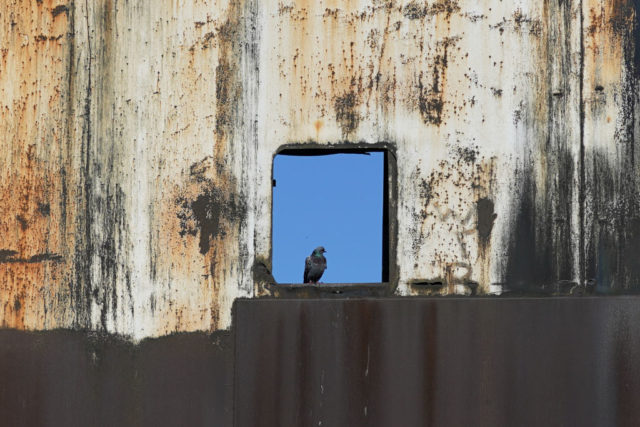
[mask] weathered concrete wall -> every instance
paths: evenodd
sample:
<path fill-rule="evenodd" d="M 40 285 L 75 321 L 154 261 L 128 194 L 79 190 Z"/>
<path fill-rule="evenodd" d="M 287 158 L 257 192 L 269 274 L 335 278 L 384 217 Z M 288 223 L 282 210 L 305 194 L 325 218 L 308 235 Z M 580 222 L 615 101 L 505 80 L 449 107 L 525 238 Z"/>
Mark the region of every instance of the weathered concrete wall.
<path fill-rule="evenodd" d="M 414 281 L 443 281 L 442 294 L 469 293 L 468 283 L 478 283 L 478 294 L 509 291 L 566 293 L 593 287 L 602 292 L 636 290 L 640 271 L 634 257 L 640 248 L 640 229 L 635 152 L 637 138 L 638 14 L 632 0 L 558 0 L 505 2 L 440 0 L 420 1 L 228 1 L 160 2 L 11 0 L 0 5 L 0 194 L 0 318 L 3 326 L 30 329 L 73 327 L 115 332 L 139 338 L 176 332 L 228 328 L 235 297 L 258 295 L 253 268 L 255 260 L 269 267 L 271 232 L 271 166 L 274 153 L 282 144 L 348 145 L 389 144 L 397 156 L 397 294 L 420 294 Z"/>

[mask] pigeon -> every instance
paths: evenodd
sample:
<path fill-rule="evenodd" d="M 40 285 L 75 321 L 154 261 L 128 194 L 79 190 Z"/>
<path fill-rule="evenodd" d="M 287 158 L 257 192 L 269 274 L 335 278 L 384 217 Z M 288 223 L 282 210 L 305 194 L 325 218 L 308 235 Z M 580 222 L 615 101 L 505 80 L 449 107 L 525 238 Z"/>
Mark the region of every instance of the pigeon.
<path fill-rule="evenodd" d="M 326 252 L 324 247 L 320 246 L 315 248 L 311 255 L 306 258 L 305 262 L 304 279 L 304 283 L 317 283 L 323 274 L 325 269 L 327 268 L 327 263 L 326 258 L 322 255 Z"/>

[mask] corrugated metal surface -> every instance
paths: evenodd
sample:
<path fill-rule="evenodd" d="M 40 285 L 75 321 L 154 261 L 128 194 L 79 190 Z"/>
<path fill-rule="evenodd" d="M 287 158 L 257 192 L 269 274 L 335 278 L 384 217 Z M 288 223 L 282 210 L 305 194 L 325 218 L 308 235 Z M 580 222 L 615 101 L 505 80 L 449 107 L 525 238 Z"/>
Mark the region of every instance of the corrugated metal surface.
<path fill-rule="evenodd" d="M 397 295 L 422 294 L 413 281 L 444 281 L 441 293 L 469 293 L 469 283 L 478 283 L 478 294 L 506 291 L 577 293 L 593 286 L 598 292 L 636 291 L 640 271 L 634 255 L 640 248 L 636 165 L 638 13 L 633 1 L 558 0 L 505 2 L 440 0 L 420 1 L 259 1 L 129 2 L 110 0 L 62 2 L 10 0 L 0 4 L 0 192 L 0 318 L 4 327 L 39 329 L 74 327 L 121 333 L 138 339 L 177 331 L 216 330 L 230 326 L 233 299 L 259 294 L 252 265 L 270 265 L 271 163 L 275 151 L 284 144 L 347 144 L 360 147 L 385 142 L 397 155 L 397 252 Z"/>

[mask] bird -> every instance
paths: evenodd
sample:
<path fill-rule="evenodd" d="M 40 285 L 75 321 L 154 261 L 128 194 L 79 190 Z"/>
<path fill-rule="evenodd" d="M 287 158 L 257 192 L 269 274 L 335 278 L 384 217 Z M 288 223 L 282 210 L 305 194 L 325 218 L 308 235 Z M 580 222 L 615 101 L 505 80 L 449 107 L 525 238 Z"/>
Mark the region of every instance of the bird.
<path fill-rule="evenodd" d="M 304 278 L 304 283 L 317 283 L 323 274 L 327 267 L 327 263 L 326 259 L 323 254 L 326 252 L 324 246 L 319 246 L 313 250 L 310 256 L 307 257 L 305 261 Z"/>

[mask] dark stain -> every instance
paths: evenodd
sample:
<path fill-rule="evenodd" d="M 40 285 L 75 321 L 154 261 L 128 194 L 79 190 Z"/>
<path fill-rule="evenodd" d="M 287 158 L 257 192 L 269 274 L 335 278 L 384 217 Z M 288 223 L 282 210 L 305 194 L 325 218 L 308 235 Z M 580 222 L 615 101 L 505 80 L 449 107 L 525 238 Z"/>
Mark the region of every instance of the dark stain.
<path fill-rule="evenodd" d="M 207 179 L 207 173 L 209 173 L 212 165 L 214 161 L 213 157 L 207 155 L 203 160 L 193 163 L 190 167 L 190 176 L 198 182 L 205 182 Z"/>
<path fill-rule="evenodd" d="M 417 287 L 422 287 L 437 288 L 438 290 L 439 291 L 443 285 L 445 279 L 439 278 L 435 278 L 437 279 L 423 280 L 419 280 L 411 281 L 409 285 Z"/>
<path fill-rule="evenodd" d="M 608 32 L 617 39 L 623 54 L 623 68 L 626 72 L 621 73 L 619 106 L 621 110 L 616 119 L 616 128 L 612 142 L 616 147 L 617 155 L 612 156 L 605 152 L 596 151 L 588 154 L 591 175 L 586 178 L 590 191 L 586 202 L 590 207 L 592 222 L 586 225 L 585 252 L 585 278 L 593 280 L 596 293 L 614 293 L 635 292 L 640 290 L 640 264 L 637 259 L 640 248 L 640 182 L 637 172 L 638 168 L 636 156 L 638 146 L 638 97 L 640 69 L 640 5 L 637 1 L 615 0 L 608 10 L 611 16 L 595 16 L 596 23 L 608 26 L 599 30 Z M 600 84 L 595 89 L 600 93 L 605 90 Z"/>
<path fill-rule="evenodd" d="M 404 6 L 402 13 L 407 18 L 411 20 L 420 19 L 427 15 L 427 9 L 425 5 L 421 5 L 416 2 L 411 2 Z"/>
<path fill-rule="evenodd" d="M 38 212 L 43 216 L 49 216 L 50 214 L 50 205 L 47 203 L 38 203 Z"/>
<path fill-rule="evenodd" d="M 442 122 L 442 112 L 444 104 L 443 100 L 439 95 L 427 92 L 425 93 L 423 89 L 422 83 L 419 83 L 419 87 L 420 93 L 418 101 L 418 105 L 420 113 L 425 123 L 429 123 L 435 125 L 440 125 Z"/>
<path fill-rule="evenodd" d="M 63 35 L 62 34 L 55 36 L 47 36 L 43 34 L 36 36 L 36 41 L 57 41 L 62 39 L 63 37 Z"/>
<path fill-rule="evenodd" d="M 16 255 L 18 254 L 18 252 L 13 250 L 4 249 L 0 249 L 0 262 L 5 262 L 11 259 Z"/>
<path fill-rule="evenodd" d="M 291 14 L 294 8 L 292 5 L 285 5 L 285 4 L 281 2 L 278 6 L 278 15 L 282 16 L 286 14 Z"/>
<path fill-rule="evenodd" d="M 206 49 L 210 47 L 211 47 L 212 42 L 216 36 L 214 32 L 208 32 L 203 36 L 202 43 L 202 49 Z"/>
<path fill-rule="evenodd" d="M 16 216 L 16 220 L 17 220 L 22 231 L 25 231 L 28 227 L 28 220 L 23 216 L 19 214 L 17 215 Z"/>
<path fill-rule="evenodd" d="M 277 283 L 271 272 L 264 262 L 256 261 L 254 264 L 252 269 L 254 282 L 261 283 L 267 285 L 275 284 Z"/>
<path fill-rule="evenodd" d="M 0 250 L 0 263 L 36 263 L 48 261 L 58 262 L 62 261 L 63 257 L 59 254 L 44 252 L 46 253 L 36 254 L 28 258 L 18 258 L 14 256 L 18 254 L 18 251 L 4 250 Z"/>
<path fill-rule="evenodd" d="M 516 31 L 520 32 L 525 28 L 523 27 L 528 27 L 530 34 L 537 36 L 541 36 L 543 26 L 541 21 L 537 19 L 533 19 L 528 16 L 522 12 L 523 11 L 519 9 L 514 12 L 513 17 L 514 26 Z"/>
<path fill-rule="evenodd" d="M 21 310 L 22 306 L 22 304 L 19 297 L 17 295 L 14 299 L 14 303 L 13 306 L 14 312 L 18 312 Z"/>
<path fill-rule="evenodd" d="M 444 103 L 444 83 L 448 61 L 448 47 L 456 41 L 446 41 L 442 44 L 443 53 L 436 56 L 434 61 L 431 86 L 423 84 L 423 72 L 420 72 L 418 79 L 418 108 L 424 122 L 438 126 L 442 123 L 442 119 Z"/>
<path fill-rule="evenodd" d="M 462 146 L 457 146 L 455 149 L 459 158 L 463 161 L 469 163 L 475 163 L 477 159 L 479 152 L 477 148 L 468 147 Z"/>
<path fill-rule="evenodd" d="M 229 100 L 229 94 L 231 87 L 231 82 L 233 78 L 229 64 L 225 62 L 219 64 L 216 68 L 216 100 L 218 105 L 223 107 L 223 111 L 225 111 L 225 107 Z M 230 125 L 230 117 L 226 114 L 219 114 L 216 121 L 216 132 L 222 132 L 226 126 Z"/>
<path fill-rule="evenodd" d="M 436 0 L 427 10 L 427 15 L 435 15 L 444 13 L 448 15 L 452 14 L 456 12 L 460 11 L 460 7 L 457 1 L 453 0 Z"/>
<path fill-rule="evenodd" d="M 519 202 L 509 240 L 509 246 L 505 286 L 507 291 L 530 291 L 537 292 L 547 284 L 554 281 L 555 275 L 550 257 L 553 247 L 548 243 L 550 228 L 538 222 L 535 202 L 536 190 L 533 184 L 532 170 L 528 169 L 519 177 L 523 182 L 523 190 L 514 196 Z"/>
<path fill-rule="evenodd" d="M 336 120 L 341 128 L 343 136 L 347 136 L 356 130 L 360 121 L 360 116 L 357 110 L 359 103 L 357 95 L 354 91 L 344 93 L 344 94 L 335 98 L 334 107 L 336 115 Z"/>
<path fill-rule="evenodd" d="M 54 18 L 63 13 L 68 13 L 69 9 L 67 5 L 59 5 L 52 9 L 51 13 L 53 17 Z"/>
<path fill-rule="evenodd" d="M 420 197 L 423 202 L 423 207 L 421 211 L 421 217 L 423 221 L 426 219 L 427 215 L 426 209 L 430 204 L 433 197 L 433 182 L 436 176 L 432 173 L 429 181 L 425 180 L 426 179 L 421 179 L 419 183 L 419 189 Z"/>
<path fill-rule="evenodd" d="M 217 153 L 215 157 L 219 160 L 223 150 L 229 143 L 234 130 L 233 126 L 239 112 L 239 104 L 242 92 L 242 83 L 239 76 L 239 67 L 237 51 L 242 47 L 238 40 L 239 30 L 242 26 L 237 15 L 242 12 L 234 7 L 228 20 L 218 28 L 219 46 L 218 65 L 216 69 L 216 117 L 215 136 Z"/>
<path fill-rule="evenodd" d="M 517 10 L 512 17 L 517 30 L 522 31 L 528 28 L 531 32 L 543 34 L 544 51 L 548 57 L 539 71 L 543 84 L 532 103 L 521 108 L 521 120 L 518 125 L 529 131 L 529 146 L 522 151 L 523 166 L 516 171 L 516 177 L 521 187 L 514 195 L 518 205 L 509 221 L 512 226 L 509 239 L 505 289 L 529 294 L 544 293 L 569 292 L 570 288 L 558 283 L 569 283 L 581 274 L 574 266 L 580 263 L 580 251 L 573 246 L 575 239 L 571 231 L 581 226 L 573 221 L 574 215 L 572 202 L 581 196 L 576 192 L 584 190 L 575 186 L 576 167 L 580 167 L 572 151 L 570 131 L 566 124 L 576 111 L 567 103 L 565 94 L 571 86 L 571 49 L 570 38 L 573 31 L 571 18 L 573 14 L 569 2 L 545 2 L 544 25 Z M 537 28 L 542 25 L 555 31 L 538 32 Z"/>
<path fill-rule="evenodd" d="M 441 14 L 445 14 L 450 15 L 459 11 L 460 11 L 460 7 L 457 1 L 451 0 L 439 0 L 430 5 L 424 4 L 421 4 L 415 1 L 409 3 L 402 8 L 403 15 L 408 19 L 412 20 L 421 19 L 427 16 L 433 16 Z"/>
<path fill-rule="evenodd" d="M 29 263 L 34 263 L 48 261 L 53 261 L 58 262 L 62 260 L 63 259 L 61 255 L 52 253 L 41 253 L 43 254 L 38 254 L 31 256 L 28 260 Z"/>
<path fill-rule="evenodd" d="M 246 209 L 245 202 L 234 193 L 218 187 L 209 179 L 202 187 L 199 194 L 193 199 L 180 196 L 176 201 L 179 209 L 177 215 L 180 221 L 180 234 L 183 238 L 187 234 L 195 236 L 198 232 L 200 236 L 199 245 L 201 254 L 208 254 L 211 241 L 217 238 L 222 238 L 226 236 L 228 224 L 236 223 L 243 216 Z"/>
<path fill-rule="evenodd" d="M 73 93 L 82 93 L 83 97 L 80 109 L 81 123 L 81 129 L 78 131 L 72 121 L 68 120 L 67 135 L 76 135 L 80 140 L 80 161 L 78 191 L 78 217 L 76 221 L 77 235 L 73 258 L 73 279 L 69 280 L 70 296 L 73 315 L 73 325 L 77 328 L 88 328 L 90 324 L 90 311 L 92 286 L 91 265 L 92 241 L 91 243 L 92 204 L 93 192 L 91 184 L 91 171 L 93 162 L 92 149 L 92 123 L 94 119 L 91 106 L 94 83 L 93 72 L 95 61 L 94 54 L 94 45 L 89 24 L 88 14 L 84 13 L 84 19 L 75 19 L 75 2 L 70 2 L 69 34 L 78 34 L 75 25 L 80 25 L 86 29 L 86 38 L 79 41 L 87 51 L 86 63 L 81 63 L 80 56 L 75 50 L 76 43 L 67 43 L 68 51 L 68 77 L 67 84 L 69 96 L 66 114 L 70 117 L 77 113 L 71 98 Z M 77 78 L 86 72 L 86 80 Z"/>
<path fill-rule="evenodd" d="M 491 232 L 497 215 L 494 211 L 494 202 L 487 198 L 480 198 L 476 204 L 477 212 L 477 228 L 479 240 L 479 244 L 483 252 L 485 252 L 491 237 Z"/>
<path fill-rule="evenodd" d="M 204 193 L 199 195 L 195 201 L 191 202 L 191 209 L 200 231 L 200 252 L 205 255 L 209 250 L 210 240 L 219 235 L 224 236 L 224 230 L 220 230 L 220 219 L 224 206 L 220 203 L 222 198 L 222 194 L 219 189 L 212 188 Z"/>
<path fill-rule="evenodd" d="M 606 294 L 640 290 L 640 264 L 637 259 L 640 252 L 640 217 L 637 205 L 638 199 L 634 183 L 624 170 L 613 165 L 607 154 L 595 153 L 593 160 L 594 175 L 592 176 L 593 196 L 592 208 L 593 218 L 590 234 L 591 238 L 585 242 L 586 269 L 585 278 L 594 279 L 596 292 Z"/>

